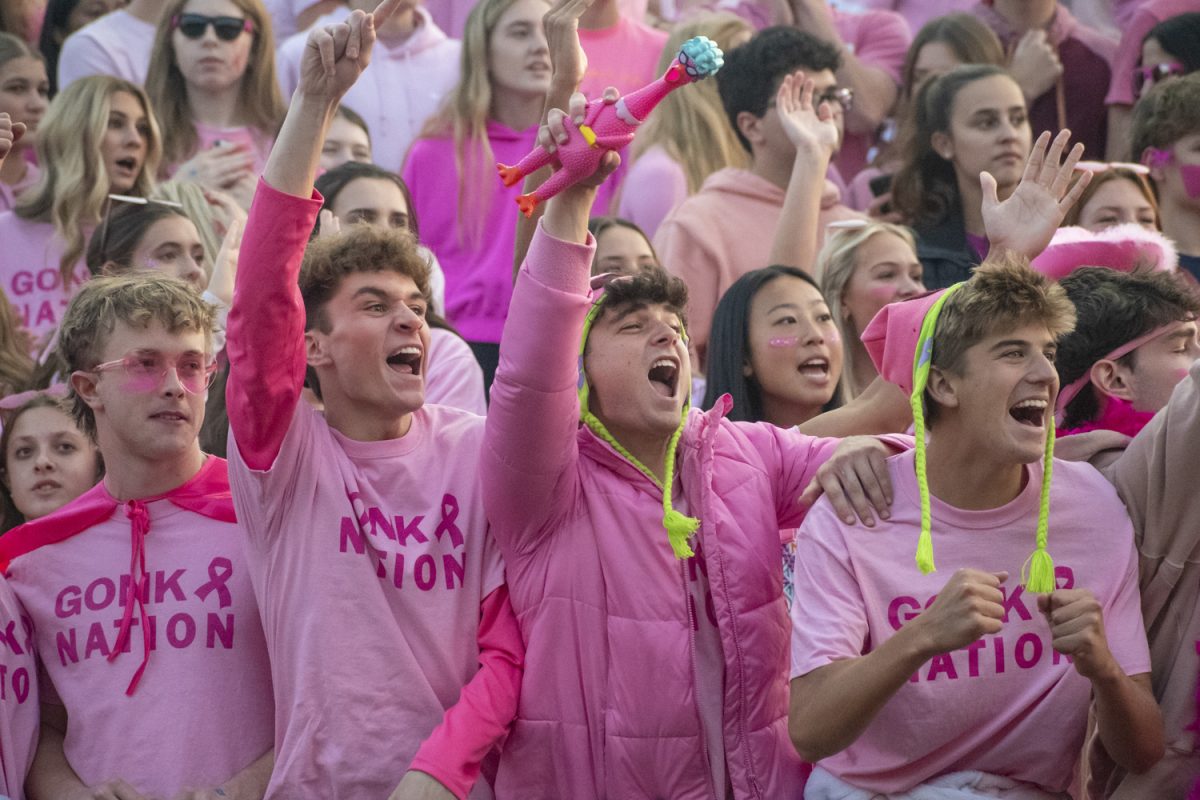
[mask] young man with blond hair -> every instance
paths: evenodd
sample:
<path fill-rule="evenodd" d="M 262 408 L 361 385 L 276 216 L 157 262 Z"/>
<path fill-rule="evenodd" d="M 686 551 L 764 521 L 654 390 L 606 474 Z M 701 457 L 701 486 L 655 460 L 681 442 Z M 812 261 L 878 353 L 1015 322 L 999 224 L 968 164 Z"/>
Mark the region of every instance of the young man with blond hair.
<path fill-rule="evenodd" d="M 202 453 L 198 441 L 208 387 L 216 367 L 212 349 L 213 310 L 184 282 L 157 274 L 96 278 L 84 286 L 69 307 L 60 330 L 59 349 L 69 372 L 74 413 L 80 428 L 95 437 L 105 461 L 107 475 L 100 484 L 56 512 L 15 529 L 0 540 L 0 562 L 34 625 L 34 641 L 51 691 L 43 695 L 41 740 L 27 785 L 32 797 L 117 799 L 174 798 L 186 791 L 205 789 L 240 798 L 261 798 L 271 767 L 273 709 L 267 651 L 222 459 Z"/>

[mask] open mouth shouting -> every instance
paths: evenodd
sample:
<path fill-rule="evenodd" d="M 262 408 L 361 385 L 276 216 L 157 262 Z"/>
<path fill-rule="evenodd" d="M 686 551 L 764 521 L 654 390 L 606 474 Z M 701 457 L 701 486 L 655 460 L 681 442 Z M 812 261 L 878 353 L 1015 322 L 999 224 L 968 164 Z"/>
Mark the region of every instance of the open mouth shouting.
<path fill-rule="evenodd" d="M 830 366 L 828 358 L 821 356 L 816 356 L 806 360 L 799 365 L 797 369 L 803 376 L 811 380 L 823 383 L 828 381 L 830 376 Z"/>
<path fill-rule="evenodd" d="M 1009 409 L 1009 413 L 1019 424 L 1035 428 L 1043 428 L 1045 424 L 1045 418 L 1048 406 L 1048 401 L 1041 399 L 1029 399 L 1018 402 Z"/>
<path fill-rule="evenodd" d="M 388 356 L 386 362 L 392 370 L 401 374 L 420 375 L 423 352 L 418 345 L 410 345 L 399 349 Z"/>
<path fill-rule="evenodd" d="M 658 359 L 652 364 L 647 377 L 655 391 L 663 397 L 674 398 L 676 394 L 679 375 L 679 364 L 673 359 L 664 357 Z"/>

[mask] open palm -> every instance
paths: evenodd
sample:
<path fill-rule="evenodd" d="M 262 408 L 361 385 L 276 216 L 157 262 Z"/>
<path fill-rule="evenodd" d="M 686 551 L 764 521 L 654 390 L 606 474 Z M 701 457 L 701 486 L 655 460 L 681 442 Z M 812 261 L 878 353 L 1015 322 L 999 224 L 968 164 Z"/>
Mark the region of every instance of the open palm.
<path fill-rule="evenodd" d="M 1083 145 L 1076 143 L 1063 162 L 1062 155 L 1071 133 L 1063 129 L 1050 145 L 1050 132 L 1043 133 L 1033 147 L 1020 182 L 1012 194 L 1004 201 L 998 200 L 996 179 L 989 173 L 981 173 L 980 178 L 983 195 L 982 212 L 986 234 L 992 247 L 1011 250 L 1033 258 L 1045 250 L 1070 208 L 1075 204 L 1090 181 L 1091 173 L 1084 171 L 1072 186 L 1071 181 L 1076 165 L 1083 154 Z"/>
<path fill-rule="evenodd" d="M 832 111 L 827 103 L 822 103 L 814 109 L 813 102 L 814 85 L 811 79 L 806 79 L 803 72 L 797 72 L 783 78 L 776 97 L 776 108 L 781 125 L 790 142 L 799 150 L 830 156 L 837 149 L 839 133 Z"/>

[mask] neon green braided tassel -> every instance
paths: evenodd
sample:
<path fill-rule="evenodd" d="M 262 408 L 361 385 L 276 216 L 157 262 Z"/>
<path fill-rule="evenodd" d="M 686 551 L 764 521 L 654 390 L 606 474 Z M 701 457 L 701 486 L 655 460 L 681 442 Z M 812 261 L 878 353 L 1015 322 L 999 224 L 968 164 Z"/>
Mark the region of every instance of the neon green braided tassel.
<path fill-rule="evenodd" d="M 691 536 L 699 527 L 699 519 L 686 516 L 670 507 L 665 513 L 663 519 L 663 524 L 667 532 L 670 545 L 674 554 L 677 559 L 685 559 L 695 555 L 693 550 L 688 543 Z"/>
<path fill-rule="evenodd" d="M 1055 567 L 1054 562 L 1046 548 L 1048 536 L 1048 524 L 1055 430 L 1054 420 L 1051 416 L 1047 424 L 1047 439 L 1044 453 L 1043 472 L 1036 535 L 1036 549 L 1027 560 L 1022 569 L 1022 579 L 1026 590 L 1035 593 L 1050 593 L 1056 589 Z"/>

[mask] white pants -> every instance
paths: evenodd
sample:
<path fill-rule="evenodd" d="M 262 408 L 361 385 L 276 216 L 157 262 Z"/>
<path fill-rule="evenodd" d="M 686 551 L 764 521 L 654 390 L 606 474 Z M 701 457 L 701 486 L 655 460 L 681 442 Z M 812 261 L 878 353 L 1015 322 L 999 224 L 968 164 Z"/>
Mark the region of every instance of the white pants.
<path fill-rule="evenodd" d="M 1070 795 L 1052 793 L 1003 777 L 976 771 L 965 771 L 945 774 L 903 792 L 887 794 L 861 789 L 848 784 L 818 766 L 807 781 L 803 800 L 979 800 L 984 798 L 996 800 L 1062 800 Z"/>

